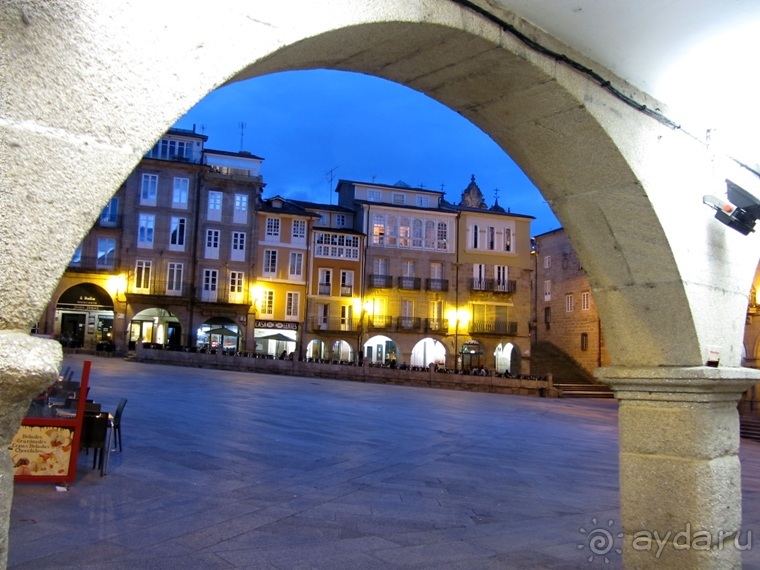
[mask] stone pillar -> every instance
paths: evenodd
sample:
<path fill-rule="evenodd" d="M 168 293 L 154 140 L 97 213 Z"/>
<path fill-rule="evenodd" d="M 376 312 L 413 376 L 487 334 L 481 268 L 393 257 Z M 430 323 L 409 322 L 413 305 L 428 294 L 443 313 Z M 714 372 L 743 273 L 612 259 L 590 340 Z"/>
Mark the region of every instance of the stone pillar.
<path fill-rule="evenodd" d="M 13 493 L 13 468 L 8 449 L 22 419 L 26 413 L 33 397 L 39 394 L 56 380 L 62 356 L 61 346 L 58 342 L 34 337 L 19 331 L 0 330 L 0 392 L 3 396 L 0 400 L 0 568 L 7 567 L 8 543 L 8 534 Z"/>
<path fill-rule="evenodd" d="M 623 367 L 605 367 L 597 370 L 597 376 L 612 387 L 619 402 L 620 482 L 623 541 L 623 560 L 625 569 L 663 568 L 692 569 L 741 568 L 741 551 L 751 544 L 750 529 L 741 530 L 741 486 L 739 457 L 739 422 L 737 403 L 742 393 L 760 377 L 760 371 L 742 368 L 678 367 L 637 368 Z"/>

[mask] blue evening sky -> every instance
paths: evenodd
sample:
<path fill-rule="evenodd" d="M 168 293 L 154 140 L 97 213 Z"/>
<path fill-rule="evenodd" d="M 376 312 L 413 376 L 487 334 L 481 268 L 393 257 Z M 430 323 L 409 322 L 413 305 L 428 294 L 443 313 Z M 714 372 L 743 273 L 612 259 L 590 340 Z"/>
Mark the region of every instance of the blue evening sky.
<path fill-rule="evenodd" d="M 485 134 L 466 119 L 425 95 L 398 84 L 367 75 L 323 70 L 278 73 L 228 85 L 209 94 L 176 123 L 177 128 L 195 129 L 208 136 L 207 148 L 232 151 L 247 150 L 263 159 L 264 197 L 279 195 L 289 198 L 335 204 L 334 188 L 338 179 L 391 184 L 402 181 L 413 187 L 444 190 L 448 201 L 458 203 L 473 174 L 490 207 L 497 188 L 499 204 L 515 213 L 535 216 L 531 232 L 535 235 L 555 229 L 560 225 L 536 188 L 515 163 Z"/>

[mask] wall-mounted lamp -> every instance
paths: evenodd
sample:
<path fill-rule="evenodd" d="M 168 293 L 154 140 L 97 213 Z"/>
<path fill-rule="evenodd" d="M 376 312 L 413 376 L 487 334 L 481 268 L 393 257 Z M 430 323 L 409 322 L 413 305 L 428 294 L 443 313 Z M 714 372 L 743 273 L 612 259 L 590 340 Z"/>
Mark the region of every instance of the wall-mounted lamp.
<path fill-rule="evenodd" d="M 760 200 L 736 184 L 726 179 L 728 203 L 712 195 L 704 195 L 703 203 L 716 210 L 715 218 L 724 224 L 734 229 L 744 235 L 754 232 L 755 223 L 760 217 Z"/>

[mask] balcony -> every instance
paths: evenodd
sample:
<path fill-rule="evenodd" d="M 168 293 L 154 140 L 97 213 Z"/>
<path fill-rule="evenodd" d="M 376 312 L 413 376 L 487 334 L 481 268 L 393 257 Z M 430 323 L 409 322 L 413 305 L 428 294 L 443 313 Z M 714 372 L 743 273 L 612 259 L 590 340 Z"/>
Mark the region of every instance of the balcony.
<path fill-rule="evenodd" d="M 383 316 L 373 315 L 367 317 L 367 330 L 393 330 L 393 318 L 389 316 Z"/>
<path fill-rule="evenodd" d="M 344 318 L 316 317 L 312 317 L 309 322 L 311 332 L 334 332 L 355 331 L 359 331 L 359 320 L 354 318 Z"/>
<path fill-rule="evenodd" d="M 369 274 L 368 286 L 372 288 L 392 288 L 392 276 L 387 275 Z"/>
<path fill-rule="evenodd" d="M 402 316 L 396 318 L 397 326 L 397 330 L 401 332 L 405 331 L 408 332 L 419 332 L 421 328 L 422 319 L 418 317 L 410 317 Z"/>
<path fill-rule="evenodd" d="M 475 278 L 470 280 L 470 291 L 478 291 L 498 293 L 514 293 L 516 290 L 516 281 L 512 280 L 479 279 Z"/>
<path fill-rule="evenodd" d="M 251 305 L 248 290 L 247 288 L 242 292 L 231 291 L 227 288 L 220 288 L 215 291 L 209 290 L 205 290 L 199 286 L 196 293 L 196 299 L 201 302 L 230 304 L 247 305 Z"/>
<path fill-rule="evenodd" d="M 490 334 L 514 336 L 517 334 L 518 326 L 517 322 L 494 320 L 489 320 L 485 321 L 470 321 L 468 328 L 468 334 Z"/>
<path fill-rule="evenodd" d="M 166 280 L 162 280 L 154 279 L 149 283 L 147 287 L 137 287 L 134 281 L 128 284 L 126 295 L 135 296 L 143 295 L 148 296 L 186 297 L 190 295 L 191 285 L 189 282 L 170 282 Z"/>
<path fill-rule="evenodd" d="M 252 181 L 261 181 L 261 175 L 255 174 L 255 170 L 218 166 L 210 166 L 207 177 L 211 179 L 229 178 Z"/>
<path fill-rule="evenodd" d="M 351 285 L 341 285 L 340 290 L 340 296 L 343 297 L 352 297 L 353 295 L 353 286 Z"/>
<path fill-rule="evenodd" d="M 331 283 L 319 283 L 318 286 L 318 295 L 323 296 L 330 296 L 332 292 L 331 289 Z"/>
<path fill-rule="evenodd" d="M 122 223 L 122 216 L 117 214 L 105 213 L 100 216 L 98 220 L 98 226 L 105 228 L 117 228 L 121 227 Z"/>
<path fill-rule="evenodd" d="M 68 265 L 68 270 L 73 271 L 89 272 L 90 271 L 113 271 L 115 267 L 115 261 L 113 255 L 99 257 L 93 256 L 81 256 L 70 261 Z"/>
<path fill-rule="evenodd" d="M 445 292 L 449 290 L 449 285 L 448 280 L 442 279 L 432 279 L 428 278 L 425 282 L 425 286 L 426 290 L 431 291 Z"/>
<path fill-rule="evenodd" d="M 414 277 L 398 277 L 397 282 L 398 288 L 404 290 L 421 290 L 421 279 Z"/>
<path fill-rule="evenodd" d="M 425 321 L 425 332 L 429 332 L 445 334 L 448 333 L 449 325 L 447 319 L 431 318 L 427 318 Z"/>

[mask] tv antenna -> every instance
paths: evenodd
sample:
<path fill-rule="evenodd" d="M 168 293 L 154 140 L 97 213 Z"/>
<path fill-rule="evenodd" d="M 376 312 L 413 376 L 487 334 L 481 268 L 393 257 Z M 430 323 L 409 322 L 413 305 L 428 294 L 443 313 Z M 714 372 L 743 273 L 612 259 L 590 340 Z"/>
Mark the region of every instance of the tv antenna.
<path fill-rule="evenodd" d="M 239 126 L 240 130 L 240 151 L 244 151 L 244 134 L 246 127 L 247 126 L 245 122 L 240 122 L 238 126 Z"/>
<path fill-rule="evenodd" d="M 340 167 L 336 166 L 326 172 L 326 179 L 330 185 L 328 190 L 330 198 L 330 205 L 332 205 L 332 192 L 334 176 L 334 172 Z"/>

